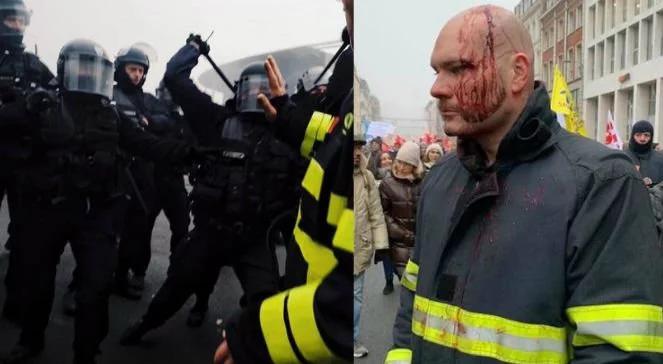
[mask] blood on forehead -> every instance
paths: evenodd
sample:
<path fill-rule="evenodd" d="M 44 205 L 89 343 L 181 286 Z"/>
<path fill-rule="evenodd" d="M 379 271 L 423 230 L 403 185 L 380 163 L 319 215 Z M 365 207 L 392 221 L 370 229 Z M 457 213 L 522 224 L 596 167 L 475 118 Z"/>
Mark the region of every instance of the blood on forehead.
<path fill-rule="evenodd" d="M 504 100 L 505 92 L 497 71 L 495 48 L 495 32 L 496 26 L 489 5 L 468 11 L 464 16 L 464 26 L 460 28 L 457 39 L 459 47 L 459 55 L 462 62 L 469 63 L 469 67 L 461 74 L 461 79 L 456 83 L 454 93 L 463 117 L 466 121 L 474 123 L 482 122 L 495 112 Z"/>

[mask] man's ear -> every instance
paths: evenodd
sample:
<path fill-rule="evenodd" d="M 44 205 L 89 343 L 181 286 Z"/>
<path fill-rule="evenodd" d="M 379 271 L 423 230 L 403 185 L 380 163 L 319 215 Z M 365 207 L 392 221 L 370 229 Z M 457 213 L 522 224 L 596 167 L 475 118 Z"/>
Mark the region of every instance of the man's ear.
<path fill-rule="evenodd" d="M 531 61 L 527 55 L 523 53 L 517 53 L 512 56 L 512 65 L 513 77 L 511 87 L 511 91 L 515 94 L 519 94 L 532 82 L 531 78 L 532 70 L 532 66 Z"/>

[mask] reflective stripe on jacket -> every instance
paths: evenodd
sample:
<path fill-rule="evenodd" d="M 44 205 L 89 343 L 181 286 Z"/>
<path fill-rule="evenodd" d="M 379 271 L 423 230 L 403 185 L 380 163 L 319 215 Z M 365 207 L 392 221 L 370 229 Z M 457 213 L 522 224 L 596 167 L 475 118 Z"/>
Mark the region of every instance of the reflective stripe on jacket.
<path fill-rule="evenodd" d="M 496 164 L 488 169 L 482 161 L 477 145 L 460 140 L 458 153 L 447 156 L 431 170 L 425 181 L 418 211 L 415 250 L 402 279 L 401 304 L 394 327 L 394 350 L 387 355 L 388 363 L 604 363 L 661 363 L 663 359 L 663 264 L 663 249 L 657 244 L 657 233 L 645 188 L 633 165 L 624 153 L 610 150 L 593 141 L 561 130 L 549 108 L 547 92 L 538 84 L 518 121 L 500 145 Z"/>

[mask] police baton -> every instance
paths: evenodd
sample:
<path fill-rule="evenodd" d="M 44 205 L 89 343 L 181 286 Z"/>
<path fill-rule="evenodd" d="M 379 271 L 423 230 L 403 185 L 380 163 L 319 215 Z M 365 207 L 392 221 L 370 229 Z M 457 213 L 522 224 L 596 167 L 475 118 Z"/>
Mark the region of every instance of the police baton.
<path fill-rule="evenodd" d="M 222 79 L 224 82 L 234 94 L 236 90 L 235 87 L 229 80 L 225 75 L 221 69 L 220 69 L 209 55 L 210 54 L 203 54 L 203 55 L 208 61 L 216 72 Z"/>
<path fill-rule="evenodd" d="M 145 215 L 149 215 L 149 211 L 147 207 L 146 203 L 132 173 L 128 166 L 124 166 L 124 170 L 127 178 L 131 185 L 132 189 L 136 196 L 141 207 L 145 213 Z"/>

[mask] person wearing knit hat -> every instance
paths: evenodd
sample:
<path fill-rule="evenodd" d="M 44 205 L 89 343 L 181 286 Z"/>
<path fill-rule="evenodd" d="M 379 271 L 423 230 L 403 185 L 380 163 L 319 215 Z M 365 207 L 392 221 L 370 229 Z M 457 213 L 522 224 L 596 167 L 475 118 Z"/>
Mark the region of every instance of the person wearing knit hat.
<path fill-rule="evenodd" d="M 636 165 L 643 178 L 644 184 L 650 187 L 663 181 L 663 154 L 656 152 L 653 148 L 654 129 L 651 123 L 645 120 L 637 121 L 633 126 L 627 153 Z"/>
<path fill-rule="evenodd" d="M 395 158 L 397 163 L 394 163 L 392 173 L 398 173 L 404 178 L 414 179 L 422 177 L 424 171 L 423 168 L 423 164 L 420 158 L 420 153 L 419 146 L 413 142 L 409 141 L 404 143 L 398 151 Z"/>
<path fill-rule="evenodd" d="M 430 169 L 436 162 L 436 161 L 440 159 L 443 154 L 442 147 L 437 143 L 431 143 L 426 149 L 424 154 L 423 163 L 426 174 Z"/>
<path fill-rule="evenodd" d="M 413 142 L 406 142 L 400 148 L 393 163 L 391 175 L 385 177 L 379 187 L 381 200 L 389 237 L 390 257 L 399 278 L 401 278 L 414 246 L 416 208 L 419 200 L 421 179 L 423 172 L 423 165 L 419 157 L 419 146 Z"/>

